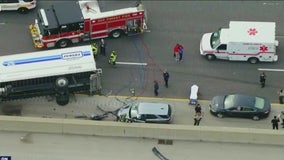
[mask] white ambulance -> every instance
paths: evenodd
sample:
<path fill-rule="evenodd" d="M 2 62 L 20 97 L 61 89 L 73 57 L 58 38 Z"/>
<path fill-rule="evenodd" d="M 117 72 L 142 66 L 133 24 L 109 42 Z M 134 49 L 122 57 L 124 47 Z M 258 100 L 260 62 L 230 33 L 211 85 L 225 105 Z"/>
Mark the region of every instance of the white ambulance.
<path fill-rule="evenodd" d="M 274 62 L 278 60 L 278 56 L 276 54 L 276 48 L 279 43 L 275 38 L 275 22 L 258 22 L 236 21 L 231 21 L 228 28 L 221 28 L 216 31 L 212 33 L 205 33 L 202 37 L 200 44 L 200 54 L 204 56 L 209 60 L 221 59 L 225 60 L 236 61 L 247 61 L 253 64 L 260 62 Z"/>
<path fill-rule="evenodd" d="M 26 13 L 30 10 L 35 8 L 36 6 L 36 0 L 0 0 L 0 11 L 18 11 L 20 13 Z"/>

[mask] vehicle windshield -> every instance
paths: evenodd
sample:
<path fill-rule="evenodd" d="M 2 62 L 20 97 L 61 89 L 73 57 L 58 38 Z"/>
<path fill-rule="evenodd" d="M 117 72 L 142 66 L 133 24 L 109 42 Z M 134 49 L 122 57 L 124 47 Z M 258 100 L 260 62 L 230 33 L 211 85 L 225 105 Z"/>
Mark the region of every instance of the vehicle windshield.
<path fill-rule="evenodd" d="M 130 106 L 129 113 L 129 118 L 132 118 L 137 117 L 138 111 L 138 103 L 134 103 Z"/>
<path fill-rule="evenodd" d="M 225 97 L 224 104 L 224 109 L 228 109 L 234 107 L 234 103 L 235 95 L 228 95 Z"/>
<path fill-rule="evenodd" d="M 247 96 L 231 95 L 227 95 L 224 100 L 224 109 L 229 109 L 236 106 L 251 106 L 259 109 L 263 109 L 265 105 L 265 99 L 259 97 Z"/>
<path fill-rule="evenodd" d="M 213 49 L 219 46 L 220 42 L 220 41 L 221 27 L 220 29 L 212 33 L 210 40 L 211 49 L 212 47 Z"/>
<path fill-rule="evenodd" d="M 39 11 L 37 15 L 38 19 L 37 17 L 38 21 L 38 26 L 41 34 L 43 34 L 43 21 L 40 13 Z"/>
<path fill-rule="evenodd" d="M 38 21 L 38 25 L 40 32 L 43 36 L 49 36 L 51 35 L 58 34 L 58 29 L 56 28 L 48 28 L 45 26 L 44 25 L 43 18 L 39 10 L 37 16 Z"/>
<path fill-rule="evenodd" d="M 265 105 L 265 100 L 263 98 L 255 97 L 255 107 L 259 109 L 263 109 Z"/>

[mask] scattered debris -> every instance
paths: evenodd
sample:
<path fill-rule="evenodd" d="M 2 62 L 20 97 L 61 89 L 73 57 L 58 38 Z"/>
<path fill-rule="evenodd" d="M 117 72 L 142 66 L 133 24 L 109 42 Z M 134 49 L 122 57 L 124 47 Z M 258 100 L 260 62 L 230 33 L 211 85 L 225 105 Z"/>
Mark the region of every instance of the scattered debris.
<path fill-rule="evenodd" d="M 158 151 L 156 147 L 154 147 L 153 146 L 152 151 L 160 160 L 170 160 L 167 158 Z"/>
<path fill-rule="evenodd" d="M 33 134 L 29 133 L 24 134 L 26 135 L 20 137 L 20 141 L 26 143 L 31 143 L 32 142 L 31 135 Z"/>

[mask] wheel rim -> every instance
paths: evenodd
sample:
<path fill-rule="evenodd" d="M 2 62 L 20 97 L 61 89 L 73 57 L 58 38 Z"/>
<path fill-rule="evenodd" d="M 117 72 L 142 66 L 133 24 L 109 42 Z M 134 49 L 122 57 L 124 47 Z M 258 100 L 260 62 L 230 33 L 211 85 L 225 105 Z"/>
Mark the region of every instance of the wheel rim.
<path fill-rule="evenodd" d="M 57 42 L 57 46 L 61 48 L 64 48 L 68 46 L 68 41 L 66 40 L 61 40 Z"/>
<path fill-rule="evenodd" d="M 223 115 L 220 113 L 218 113 L 217 116 L 219 118 L 223 118 Z"/>
<path fill-rule="evenodd" d="M 60 47 L 66 47 L 67 46 L 67 42 L 66 41 L 62 41 L 61 43 L 60 41 Z"/>
<path fill-rule="evenodd" d="M 250 61 L 251 64 L 256 64 L 257 63 L 257 59 L 255 58 L 251 58 Z"/>
<path fill-rule="evenodd" d="M 112 36 L 115 38 L 121 37 L 120 36 L 120 32 L 118 31 L 114 31 L 116 32 L 113 32 Z"/>
<path fill-rule="evenodd" d="M 254 116 L 253 119 L 254 120 L 259 120 L 259 117 L 258 116 Z"/>
<path fill-rule="evenodd" d="M 212 55 L 207 55 L 207 59 L 209 60 L 213 60 L 214 58 L 214 56 Z"/>

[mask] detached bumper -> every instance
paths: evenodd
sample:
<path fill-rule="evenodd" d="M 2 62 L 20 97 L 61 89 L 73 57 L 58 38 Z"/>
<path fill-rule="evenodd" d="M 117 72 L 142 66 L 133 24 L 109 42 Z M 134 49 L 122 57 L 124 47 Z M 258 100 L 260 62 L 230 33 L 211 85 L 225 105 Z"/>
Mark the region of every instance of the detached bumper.
<path fill-rule="evenodd" d="M 34 45 L 35 48 L 43 48 L 43 44 L 42 44 L 40 39 L 40 35 L 35 25 L 33 24 L 32 23 L 29 27 L 32 38 Z"/>

